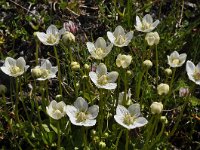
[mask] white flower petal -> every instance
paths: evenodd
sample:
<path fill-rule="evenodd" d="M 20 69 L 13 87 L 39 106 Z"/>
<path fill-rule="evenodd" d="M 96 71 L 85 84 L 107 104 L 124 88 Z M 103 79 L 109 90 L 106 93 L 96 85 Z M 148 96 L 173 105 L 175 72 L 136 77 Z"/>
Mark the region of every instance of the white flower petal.
<path fill-rule="evenodd" d="M 136 104 L 133 104 L 129 106 L 128 110 L 130 113 L 132 115 L 136 117 L 140 116 L 140 106 L 137 102 Z"/>
<path fill-rule="evenodd" d="M 128 129 L 131 129 L 129 125 L 128 127 L 123 121 L 124 121 L 124 116 L 121 116 L 115 115 L 114 118 L 117 123 L 122 126 Z"/>
<path fill-rule="evenodd" d="M 134 27 L 142 27 L 142 23 L 139 17 L 137 15 L 136 18 L 136 26 Z"/>
<path fill-rule="evenodd" d="M 145 119 L 147 118 L 141 117 L 139 117 L 135 119 L 134 125 L 137 127 L 141 127 L 147 124 L 149 122 Z"/>
<path fill-rule="evenodd" d="M 120 105 L 118 105 L 116 109 L 116 115 L 119 116 L 123 116 L 127 114 L 129 114 L 129 112 L 124 106 Z"/>
<path fill-rule="evenodd" d="M 141 21 L 145 22 L 145 21 L 150 24 L 154 23 L 153 22 L 153 19 L 151 15 L 150 14 L 146 14 L 143 18 L 143 20 Z"/>
<path fill-rule="evenodd" d="M 47 45 L 48 44 L 47 41 L 48 35 L 43 32 L 36 32 L 36 34 L 38 38 L 43 44 Z"/>
<path fill-rule="evenodd" d="M 126 38 L 126 40 L 130 42 L 132 40 L 133 36 L 133 31 L 128 32 L 125 36 Z"/>
<path fill-rule="evenodd" d="M 26 63 L 23 57 L 21 57 L 17 59 L 16 62 L 16 67 L 17 65 L 20 69 L 24 69 L 24 68 L 26 64 Z"/>
<path fill-rule="evenodd" d="M 90 126 L 94 126 L 96 124 L 96 120 L 92 120 L 88 119 L 84 122 L 82 122 L 83 126 L 90 127 Z"/>
<path fill-rule="evenodd" d="M 92 81 L 92 82 L 96 84 L 97 82 L 97 78 L 98 80 L 97 74 L 94 72 L 89 72 L 89 76 Z"/>
<path fill-rule="evenodd" d="M 59 32 L 56 26 L 54 25 L 50 25 L 47 29 L 46 33 L 48 34 L 52 34 L 55 35 L 59 34 Z"/>
<path fill-rule="evenodd" d="M 195 66 L 191 61 L 187 61 L 186 66 L 186 70 L 188 75 L 189 75 L 193 74 L 195 70 Z"/>
<path fill-rule="evenodd" d="M 10 57 L 7 57 L 5 60 L 5 65 L 4 63 L 5 67 L 16 66 L 16 60 Z"/>
<path fill-rule="evenodd" d="M 112 32 L 107 32 L 107 36 L 111 43 L 114 43 L 116 38 L 115 37 Z"/>
<path fill-rule="evenodd" d="M 11 73 L 9 68 L 7 67 L 2 66 L 1 69 L 4 73 L 10 76 L 11 76 Z"/>
<path fill-rule="evenodd" d="M 78 109 L 77 111 L 77 107 L 76 109 L 75 107 L 71 105 L 68 105 L 64 107 L 64 110 L 66 114 L 67 114 L 69 118 L 74 118 L 74 120 L 76 120 L 76 116 Z"/>
<path fill-rule="evenodd" d="M 160 22 L 161 21 L 157 20 L 152 24 L 152 30 L 155 29 Z"/>
<path fill-rule="evenodd" d="M 51 68 L 50 71 L 51 69 L 51 74 L 55 75 L 57 73 L 58 69 L 57 65 L 56 67 L 51 67 Z"/>
<path fill-rule="evenodd" d="M 118 26 L 114 29 L 116 30 L 113 32 L 114 37 L 117 37 L 121 35 L 122 36 L 126 35 L 125 34 L 125 32 L 123 28 L 121 27 L 123 26 Z"/>
<path fill-rule="evenodd" d="M 97 66 L 96 73 L 100 76 L 108 74 L 107 73 L 107 68 L 105 64 L 101 63 Z"/>
<path fill-rule="evenodd" d="M 111 72 L 107 74 L 108 82 L 112 83 L 116 81 L 119 75 L 118 72 L 114 71 Z"/>
<path fill-rule="evenodd" d="M 94 51 L 96 49 L 93 43 L 92 42 L 88 42 L 86 43 L 87 47 L 87 48 L 90 53 Z"/>
<path fill-rule="evenodd" d="M 99 106 L 98 105 L 94 105 L 88 108 L 88 119 L 95 119 L 97 116 L 99 112 Z"/>
<path fill-rule="evenodd" d="M 94 45 L 95 45 L 96 48 L 100 48 L 105 49 L 106 47 L 106 41 L 103 39 L 105 38 L 99 37 L 96 41 Z"/>
<path fill-rule="evenodd" d="M 116 83 L 109 83 L 107 84 L 102 86 L 100 85 L 96 85 L 100 88 L 102 88 L 110 90 L 116 89 L 117 85 Z"/>
<path fill-rule="evenodd" d="M 86 112 L 88 108 L 88 104 L 82 97 L 78 97 L 74 103 L 74 106 L 80 111 Z"/>

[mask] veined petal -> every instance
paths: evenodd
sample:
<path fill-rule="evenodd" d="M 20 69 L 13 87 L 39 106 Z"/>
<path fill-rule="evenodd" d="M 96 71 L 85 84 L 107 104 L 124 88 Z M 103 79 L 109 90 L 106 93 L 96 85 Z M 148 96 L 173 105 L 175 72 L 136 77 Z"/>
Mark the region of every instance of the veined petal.
<path fill-rule="evenodd" d="M 96 85 L 100 88 L 104 88 L 105 89 L 112 90 L 116 88 L 117 86 L 117 84 L 115 83 L 108 83 L 108 84 L 101 86 L 103 85 Z"/>
<path fill-rule="evenodd" d="M 111 43 L 114 43 L 116 38 L 115 37 L 112 32 L 109 32 L 108 30 L 107 35 L 107 36 Z"/>
<path fill-rule="evenodd" d="M 124 121 L 124 117 L 122 116 L 115 115 L 114 118 L 117 123 L 122 126 L 128 129 L 131 129 L 129 125 L 128 127 L 123 121 Z"/>
<path fill-rule="evenodd" d="M 88 42 L 86 43 L 87 47 L 87 48 L 90 53 L 94 51 L 96 49 L 93 43 L 92 42 Z"/>
<path fill-rule="evenodd" d="M 132 40 L 133 36 L 133 31 L 128 32 L 125 36 L 126 37 L 126 41 L 130 41 L 129 42 Z"/>
<path fill-rule="evenodd" d="M 2 66 L 1 69 L 4 73 L 10 76 L 11 76 L 11 73 L 9 68 L 4 66 Z"/>
<path fill-rule="evenodd" d="M 119 116 L 123 116 L 123 117 L 127 114 L 129 114 L 129 112 L 124 106 L 120 105 L 118 105 L 116 109 L 116 115 Z"/>
<path fill-rule="evenodd" d="M 16 62 L 16 67 L 17 65 L 20 69 L 24 69 L 24 68 L 26 64 L 26 63 L 23 57 L 21 57 L 17 59 Z"/>
<path fill-rule="evenodd" d="M 188 75 L 189 75 L 193 74 L 195 70 L 195 66 L 191 61 L 187 61 L 186 66 L 186 70 Z"/>
<path fill-rule="evenodd" d="M 5 65 L 4 63 L 5 67 L 15 66 L 16 64 L 16 60 L 10 57 L 7 57 L 5 60 Z"/>
<path fill-rule="evenodd" d="M 115 28 L 115 32 L 114 30 L 113 35 L 116 37 L 118 37 L 119 35 L 124 36 L 125 34 L 125 32 L 123 28 L 121 27 L 123 26 L 118 26 Z"/>
<path fill-rule="evenodd" d="M 58 70 L 58 66 L 54 66 L 56 67 L 51 67 L 51 74 L 55 74 L 54 75 L 56 74 Z"/>
<path fill-rule="evenodd" d="M 117 73 L 119 72 L 113 71 L 107 74 L 108 82 L 112 83 L 116 81 L 117 79 L 119 74 Z"/>
<path fill-rule="evenodd" d="M 96 84 L 97 82 L 97 78 L 98 80 L 97 74 L 94 72 L 89 72 L 89 76 L 92 81 L 92 82 Z"/>
<path fill-rule="evenodd" d="M 161 21 L 157 20 L 152 24 L 152 28 L 155 29 L 160 22 Z"/>
<path fill-rule="evenodd" d="M 52 34 L 55 35 L 59 34 L 59 32 L 56 26 L 54 25 L 50 25 L 47 29 L 46 33 L 48 34 Z"/>
<path fill-rule="evenodd" d="M 98 105 L 94 105 L 88 108 L 88 119 L 95 119 L 97 116 L 99 112 L 99 106 Z"/>
<path fill-rule="evenodd" d="M 96 120 L 92 120 L 88 119 L 86 121 L 82 123 L 84 127 L 85 126 L 87 127 L 94 126 L 96 124 Z"/>
<path fill-rule="evenodd" d="M 45 60 L 42 60 L 41 64 L 41 68 L 44 69 L 51 70 L 52 65 L 50 61 L 47 59 L 43 59 Z"/>
<path fill-rule="evenodd" d="M 132 115 L 136 117 L 138 117 L 140 114 L 140 106 L 137 102 L 136 104 L 133 104 L 129 106 L 128 110 L 130 113 Z"/>
<path fill-rule="evenodd" d="M 146 20 L 147 23 L 152 24 L 153 23 L 153 19 L 151 15 L 150 14 L 146 14 L 143 18 L 143 22 L 145 22 Z"/>
<path fill-rule="evenodd" d="M 99 37 L 96 41 L 94 45 L 95 45 L 96 48 L 99 48 L 106 49 L 106 42 L 103 37 Z"/>
<path fill-rule="evenodd" d="M 77 111 L 77 107 L 76 109 L 75 107 L 71 105 L 68 105 L 64 107 L 65 114 L 66 113 L 69 117 L 70 118 L 74 118 L 74 121 L 76 119 L 76 115 L 78 110 Z"/>
<path fill-rule="evenodd" d="M 139 17 L 137 15 L 136 17 L 136 25 L 139 29 L 140 28 L 142 27 L 142 23 Z"/>
<path fill-rule="evenodd" d="M 36 34 L 38 38 L 43 44 L 47 45 L 47 41 L 48 35 L 43 32 L 36 32 Z"/>
<path fill-rule="evenodd" d="M 137 127 L 141 127 L 147 124 L 149 122 L 145 119 L 147 118 L 141 117 L 139 117 L 135 119 L 134 125 Z"/>
<path fill-rule="evenodd" d="M 180 54 L 179 57 L 179 58 L 182 63 L 182 65 L 185 61 L 186 60 L 187 54 L 183 53 L 184 54 Z"/>
<path fill-rule="evenodd" d="M 102 76 L 102 75 L 106 75 L 107 73 L 107 68 L 105 64 L 104 63 L 100 63 L 97 67 L 96 71 L 97 75 Z"/>
<path fill-rule="evenodd" d="M 74 106 L 80 111 L 86 112 L 88 108 L 88 104 L 82 97 L 78 97 L 74 103 Z"/>

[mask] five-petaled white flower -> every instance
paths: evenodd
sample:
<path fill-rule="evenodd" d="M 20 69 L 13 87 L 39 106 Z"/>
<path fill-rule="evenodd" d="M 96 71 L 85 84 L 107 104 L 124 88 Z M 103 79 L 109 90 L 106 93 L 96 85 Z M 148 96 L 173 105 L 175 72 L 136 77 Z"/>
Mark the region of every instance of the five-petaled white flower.
<path fill-rule="evenodd" d="M 185 63 L 187 55 L 185 53 L 178 55 L 180 54 L 176 51 L 173 52 L 169 55 L 171 56 L 167 56 L 168 60 L 168 63 L 170 66 L 175 68 L 176 67 L 180 67 Z"/>
<path fill-rule="evenodd" d="M 131 63 L 132 59 L 132 56 L 128 55 L 124 55 L 120 54 L 117 56 L 116 63 L 117 67 L 127 68 Z"/>
<path fill-rule="evenodd" d="M 58 102 L 58 104 L 54 99 L 53 102 L 52 100 L 50 104 L 47 108 L 46 106 L 46 111 L 49 116 L 56 120 L 58 120 L 65 116 L 66 113 L 65 113 L 64 109 L 66 105 L 63 101 Z"/>
<path fill-rule="evenodd" d="M 1 68 L 2 71 L 6 74 L 10 76 L 15 77 L 22 75 L 28 68 L 30 66 L 26 65 L 26 63 L 23 57 L 21 57 L 16 60 L 10 57 L 7 57 L 5 60 L 5 62 L 3 66 Z"/>
<path fill-rule="evenodd" d="M 106 41 L 103 39 L 105 38 L 99 37 L 96 41 L 95 43 L 89 42 L 86 43 L 88 49 L 90 53 L 93 58 L 101 60 L 102 59 L 108 55 L 112 49 L 113 45 L 112 43 L 107 46 L 106 45 Z"/>
<path fill-rule="evenodd" d="M 118 105 L 116 111 L 116 115 L 114 117 L 115 121 L 122 126 L 128 129 L 133 129 L 139 127 L 141 127 L 147 124 L 148 122 L 144 117 L 140 117 L 141 113 L 140 112 L 140 105 L 138 104 L 133 104 L 129 106 L 127 110 L 124 106 L 120 105 Z"/>
<path fill-rule="evenodd" d="M 192 63 L 194 62 L 188 61 L 187 60 L 186 67 L 187 74 L 189 78 L 189 79 L 199 85 L 200 85 L 200 61 L 196 66 Z"/>
<path fill-rule="evenodd" d="M 78 97 L 74 103 L 74 107 L 73 105 L 68 105 L 65 107 L 65 111 L 69 118 L 72 124 L 79 126 L 94 126 L 96 123 L 96 119 L 95 119 L 97 116 L 99 111 L 99 107 L 96 105 L 94 105 L 88 108 L 88 104 L 82 97 Z"/>
<path fill-rule="evenodd" d="M 151 15 L 150 14 L 146 14 L 141 21 L 140 19 L 137 15 L 136 18 L 136 24 L 135 26 L 136 30 L 143 32 L 150 32 L 155 29 L 158 24 L 159 24 L 159 20 L 157 20 L 154 22 L 153 23 L 153 19 Z"/>
<path fill-rule="evenodd" d="M 35 68 L 31 69 L 31 71 L 34 77 L 38 78 L 36 79 L 41 81 L 43 80 L 50 79 L 56 77 L 56 74 L 58 70 L 58 67 L 57 66 L 53 67 L 50 61 L 46 59 L 44 59 L 43 61 L 42 59 L 41 66 L 36 66 Z"/>
<path fill-rule="evenodd" d="M 61 35 L 65 33 L 65 29 L 63 28 L 60 30 L 59 31 L 55 25 L 51 25 L 47 28 L 46 33 L 42 32 L 36 32 L 36 34 L 39 40 L 45 45 L 52 45 L 50 46 L 56 45 L 58 44 L 60 39 Z"/>
<path fill-rule="evenodd" d="M 107 33 L 108 38 L 112 44 L 113 43 L 115 46 L 119 47 L 123 47 L 128 45 L 133 37 L 133 31 L 131 31 L 126 34 L 125 33 L 124 28 L 123 30 L 122 26 L 117 26 L 115 29 L 115 31 L 113 33 L 109 31 Z"/>
<path fill-rule="evenodd" d="M 118 72 L 114 71 L 108 73 L 107 70 L 107 66 L 106 68 L 105 64 L 101 63 L 97 66 L 96 71 L 96 72 L 91 71 L 90 73 L 89 71 L 89 75 L 93 83 L 99 88 L 109 89 L 112 90 L 110 89 L 114 89 L 118 86 L 116 85 L 118 84 L 114 83 L 117 79 L 118 77 Z"/>

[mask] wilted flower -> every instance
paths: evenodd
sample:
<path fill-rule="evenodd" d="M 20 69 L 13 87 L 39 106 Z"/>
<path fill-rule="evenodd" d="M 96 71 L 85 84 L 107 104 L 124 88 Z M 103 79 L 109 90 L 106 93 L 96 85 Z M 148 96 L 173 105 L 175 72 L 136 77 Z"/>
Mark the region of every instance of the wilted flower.
<path fill-rule="evenodd" d="M 151 113 L 154 114 L 160 114 L 162 112 L 163 108 L 163 104 L 160 102 L 153 102 L 150 107 L 151 109 Z"/>
<path fill-rule="evenodd" d="M 183 65 L 186 60 L 187 55 L 185 53 L 178 55 L 180 54 L 176 51 L 173 52 L 169 55 L 171 56 L 167 56 L 168 60 L 168 64 L 172 67 L 179 67 Z"/>
<path fill-rule="evenodd" d="M 147 42 L 149 46 L 156 45 L 159 43 L 160 39 L 159 34 L 156 32 L 150 32 L 146 34 L 145 39 Z"/>
<path fill-rule="evenodd" d="M 120 54 L 117 56 L 116 63 L 117 67 L 127 68 L 130 64 L 132 60 L 132 56 L 128 55 L 124 55 Z"/>
<path fill-rule="evenodd" d="M 141 113 L 140 112 L 140 105 L 138 104 L 133 104 L 129 106 L 127 110 L 124 106 L 120 105 L 118 105 L 116 111 L 116 115 L 114 117 L 115 121 L 122 126 L 128 129 L 133 129 L 139 127 L 141 127 L 147 124 L 148 122 L 144 117 L 140 117 Z"/>
<path fill-rule="evenodd" d="M 51 25 L 47 28 L 46 33 L 42 32 L 36 32 L 36 34 L 39 40 L 45 45 L 52 45 L 50 46 L 58 44 L 61 36 L 65 31 L 64 29 L 58 30 L 56 26 L 55 25 Z"/>
<path fill-rule="evenodd" d="M 116 85 L 118 84 L 114 83 L 117 79 L 118 77 L 118 72 L 114 71 L 108 73 L 107 70 L 107 66 L 106 68 L 105 64 L 101 63 L 97 66 L 96 72 L 91 71 L 90 73 L 89 71 L 89 75 L 93 83 L 99 88 L 109 89 L 112 90 L 110 89 L 114 89 L 118 86 Z"/>
<path fill-rule="evenodd" d="M 127 95 L 126 93 L 125 103 L 127 105 L 128 105 L 132 104 L 131 95 L 131 91 L 129 88 Z M 124 94 L 124 92 L 120 92 L 122 93 L 119 93 L 118 102 L 119 105 L 123 105 L 124 97 L 125 92 Z"/>
<path fill-rule="evenodd" d="M 128 45 L 133 37 L 133 31 L 131 31 L 126 34 L 125 33 L 124 28 L 123 30 L 122 26 L 117 26 L 115 29 L 115 31 L 113 33 L 109 31 L 107 33 L 108 38 L 112 44 L 113 43 L 115 46 L 119 47 L 123 47 Z"/>
<path fill-rule="evenodd" d="M 5 62 L 3 66 L 1 68 L 2 71 L 6 74 L 10 76 L 15 77 L 22 75 L 28 68 L 30 66 L 26 65 L 26 63 L 23 57 L 21 57 L 16 60 L 10 57 L 7 57 L 5 60 Z"/>
<path fill-rule="evenodd" d="M 136 18 L 136 24 L 135 26 L 136 30 L 143 32 L 150 32 L 155 29 L 158 24 L 159 24 L 159 20 L 157 20 L 154 22 L 153 23 L 153 19 L 151 15 L 150 14 L 146 14 L 141 21 L 140 19 L 137 15 Z"/>
<path fill-rule="evenodd" d="M 187 76 L 188 74 L 189 79 L 199 85 L 200 85 L 200 62 L 195 66 L 191 61 L 187 61 L 186 66 Z"/>
<path fill-rule="evenodd" d="M 181 87 L 179 90 L 179 97 L 185 97 L 189 95 L 190 93 L 189 88 L 187 87 Z"/>
<path fill-rule="evenodd" d="M 149 69 L 150 68 L 154 65 L 153 64 L 150 60 L 145 60 L 144 62 L 143 60 L 143 65 Z"/>
<path fill-rule="evenodd" d="M 37 78 L 37 80 L 43 80 L 50 79 L 56 77 L 56 74 L 58 70 L 58 67 L 57 66 L 53 67 L 50 61 L 46 59 L 44 59 L 43 61 L 42 59 L 41 66 L 36 66 L 35 68 L 31 69 L 31 72 L 33 76 Z"/>
<path fill-rule="evenodd" d="M 94 105 L 88 108 L 88 104 L 82 97 L 78 97 L 74 103 L 74 107 L 73 105 L 68 105 L 65 107 L 65 111 L 67 115 L 68 115 L 70 120 L 72 124 L 79 126 L 94 126 L 96 123 L 96 119 L 95 119 L 97 116 L 99 111 L 99 107 L 96 105 Z"/>
<path fill-rule="evenodd" d="M 76 26 L 74 22 L 70 21 L 69 22 L 65 22 L 63 25 L 63 26 L 65 30 L 70 32 L 74 34 L 78 31 L 78 27 Z"/>
<path fill-rule="evenodd" d="M 158 85 L 157 90 L 157 91 L 159 95 L 168 94 L 169 90 L 169 85 L 164 83 L 162 83 Z"/>
<path fill-rule="evenodd" d="M 106 46 L 106 41 L 103 39 L 105 38 L 99 37 L 96 41 L 95 43 L 89 42 L 86 43 L 88 50 L 93 58 L 101 60 L 102 59 L 106 57 L 110 52 L 112 50 L 113 44 L 108 44 L 110 45 Z"/>
<path fill-rule="evenodd" d="M 61 119 L 66 114 L 64 110 L 64 109 L 66 105 L 63 101 L 58 102 L 58 103 L 54 100 L 52 101 L 51 101 L 50 105 L 47 107 L 46 108 L 47 114 L 54 119 L 57 120 Z"/>

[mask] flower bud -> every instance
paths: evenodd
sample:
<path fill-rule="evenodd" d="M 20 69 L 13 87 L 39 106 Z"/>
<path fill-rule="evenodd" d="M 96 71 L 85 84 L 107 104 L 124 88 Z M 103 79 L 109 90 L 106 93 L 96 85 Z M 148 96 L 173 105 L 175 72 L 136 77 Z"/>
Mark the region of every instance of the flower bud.
<path fill-rule="evenodd" d="M 62 95 L 58 94 L 60 95 L 56 95 L 56 101 L 61 101 L 62 99 Z"/>
<path fill-rule="evenodd" d="M 190 93 L 189 88 L 187 87 L 183 88 L 183 87 L 179 89 L 179 97 L 185 97 L 189 95 Z"/>
<path fill-rule="evenodd" d="M 168 124 L 168 120 L 166 116 L 161 116 L 160 119 L 162 123 L 167 124 Z"/>
<path fill-rule="evenodd" d="M 146 34 L 145 39 L 147 42 L 149 46 L 153 46 L 154 44 L 157 45 L 159 43 L 160 39 L 159 34 L 156 32 L 150 32 Z"/>
<path fill-rule="evenodd" d="M 90 70 L 90 66 L 88 64 L 84 64 L 84 68 L 87 70 Z"/>
<path fill-rule="evenodd" d="M 164 69 L 166 70 L 164 71 L 167 76 L 170 76 L 172 74 L 172 70 L 170 68 L 166 68 L 168 69 Z"/>
<path fill-rule="evenodd" d="M 143 63 L 144 67 L 147 67 L 148 69 L 152 67 L 153 65 L 151 61 L 149 60 L 145 60 Z"/>
<path fill-rule="evenodd" d="M 134 73 L 130 70 L 126 70 L 128 71 L 126 72 L 128 76 L 132 76 L 133 74 Z"/>
<path fill-rule="evenodd" d="M 166 94 L 164 95 L 168 94 L 169 90 L 169 85 L 164 83 L 162 83 L 158 85 L 157 90 L 158 94 L 161 95 Z"/>
<path fill-rule="evenodd" d="M 106 148 L 106 143 L 102 141 L 99 142 L 99 147 L 102 148 Z"/>
<path fill-rule="evenodd" d="M 78 27 L 76 26 L 74 22 L 70 21 L 69 22 L 65 22 L 63 25 L 64 29 L 74 34 L 78 31 Z"/>
<path fill-rule="evenodd" d="M 80 64 L 77 62 L 71 62 L 71 69 L 75 71 L 80 69 Z"/>
<path fill-rule="evenodd" d="M 63 43 L 67 45 L 71 42 L 75 42 L 75 36 L 70 32 L 67 31 L 63 34 L 62 39 Z"/>
<path fill-rule="evenodd" d="M 7 89 L 5 85 L 1 84 L 0 87 L 0 95 L 4 95 L 7 91 Z"/>
<path fill-rule="evenodd" d="M 97 133 L 96 130 L 92 129 L 91 132 L 91 136 L 97 135 L 95 134 Z"/>
<path fill-rule="evenodd" d="M 154 114 L 160 114 L 162 112 L 163 108 L 163 104 L 160 102 L 153 102 L 150 107 L 151 109 L 151 113 Z"/>
<path fill-rule="evenodd" d="M 109 133 L 107 132 L 105 132 L 104 135 L 105 138 L 109 137 Z"/>

